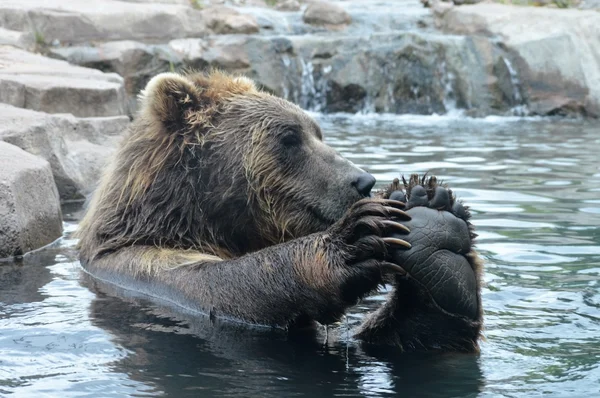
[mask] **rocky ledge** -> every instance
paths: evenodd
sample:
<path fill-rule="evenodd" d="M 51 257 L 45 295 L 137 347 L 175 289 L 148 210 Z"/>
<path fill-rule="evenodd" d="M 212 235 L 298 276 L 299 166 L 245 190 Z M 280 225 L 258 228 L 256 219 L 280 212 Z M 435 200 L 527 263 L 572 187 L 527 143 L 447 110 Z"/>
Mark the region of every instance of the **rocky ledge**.
<path fill-rule="evenodd" d="M 600 113 L 600 12 L 569 9 L 506 6 L 498 4 L 482 3 L 472 6 L 455 7 L 442 5 L 433 6 L 437 16 L 436 23 L 444 32 L 472 37 L 485 37 L 495 41 L 495 45 L 505 48 L 512 62 L 513 73 L 518 75 L 522 100 L 531 113 L 545 115 L 577 115 L 598 117 Z"/>
<path fill-rule="evenodd" d="M 49 243 L 61 236 L 62 232 L 62 219 L 59 198 L 48 162 L 9 144 L 0 142 L 0 258 L 20 255 Z"/>
<path fill-rule="evenodd" d="M 116 116 L 127 113 L 127 106 L 123 78 L 114 73 L 106 73 L 96 70 L 72 65 L 64 61 L 52 59 L 7 45 L 0 46 L 0 102 L 23 108 L 50 113 L 69 113 L 83 117 Z"/>
<path fill-rule="evenodd" d="M 159 0 L 99 1 L 27 0 L 7 0 L 0 4 L 0 42 L 42 51 L 46 56 L 106 72 L 101 75 L 49 60 L 36 60 L 11 52 L 32 69 L 22 76 L 23 65 L 17 64 L 0 73 L 4 102 L 48 113 L 68 112 L 68 100 L 82 105 L 71 113 L 83 117 L 135 114 L 137 93 L 152 76 L 161 71 L 218 68 L 249 75 L 267 90 L 291 100 L 310 110 L 326 112 L 376 112 L 438 114 L 456 111 L 472 116 L 519 114 L 585 116 L 598 117 L 600 106 L 598 42 L 600 14 L 597 10 L 554 9 L 542 7 L 523 7 L 485 3 L 457 6 L 449 2 L 426 1 L 431 8 L 424 8 L 419 0 L 366 2 L 358 0 L 335 1 L 261 0 L 236 1 L 226 6 L 223 1 Z M 66 90 L 64 85 L 81 88 L 81 98 L 72 93 L 56 94 Z M 60 82 L 51 79 L 65 68 Z"/>

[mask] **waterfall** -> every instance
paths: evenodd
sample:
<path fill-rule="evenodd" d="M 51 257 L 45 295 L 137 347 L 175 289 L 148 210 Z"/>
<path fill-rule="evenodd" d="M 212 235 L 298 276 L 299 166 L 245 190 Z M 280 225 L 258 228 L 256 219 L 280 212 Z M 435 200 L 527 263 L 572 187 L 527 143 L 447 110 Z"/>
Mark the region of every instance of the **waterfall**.
<path fill-rule="evenodd" d="M 443 104 L 447 114 L 453 114 L 459 112 L 457 105 L 456 95 L 454 89 L 456 78 L 455 74 L 447 69 L 446 61 L 442 61 L 440 64 L 439 69 L 441 80 L 440 82 L 443 88 L 444 93 L 443 96 Z"/>
<path fill-rule="evenodd" d="M 325 110 L 327 102 L 328 76 L 332 69 L 331 66 L 314 65 L 312 61 L 307 61 L 301 56 L 291 56 L 287 54 L 283 54 L 281 58 L 283 69 L 283 80 L 281 84 L 281 93 L 284 98 L 297 104 L 304 109 L 311 111 L 320 112 Z"/>
<path fill-rule="evenodd" d="M 516 70 L 513 66 L 509 59 L 503 56 L 502 59 L 509 73 L 512 89 L 512 100 L 514 104 L 513 108 L 511 110 L 512 114 L 516 116 L 527 116 L 529 112 L 527 105 L 524 100 L 521 94 L 521 83 L 518 75 Z"/>
<path fill-rule="evenodd" d="M 363 105 L 362 109 L 360 109 L 358 113 L 361 114 L 365 114 L 376 113 L 375 101 L 375 97 L 373 95 L 370 91 L 367 91 Z"/>
<path fill-rule="evenodd" d="M 394 90 L 395 83 L 393 75 L 389 72 L 396 69 L 396 64 L 397 63 L 393 62 L 389 64 L 385 63 L 382 71 L 386 88 L 385 92 L 386 96 L 386 100 L 384 102 L 384 107 L 383 109 L 385 113 L 393 112 L 396 101 Z"/>
<path fill-rule="evenodd" d="M 297 87 L 299 86 L 296 82 L 297 78 L 296 73 L 296 60 L 291 58 L 288 54 L 283 54 L 281 59 L 284 71 L 283 75 L 282 86 L 282 96 L 286 99 L 299 105 L 299 97 Z"/>
<path fill-rule="evenodd" d="M 312 110 L 311 105 L 312 100 L 316 95 L 317 89 L 314 82 L 314 67 L 311 61 L 306 62 L 303 58 L 300 58 L 301 72 L 301 81 L 300 85 L 301 95 L 301 99 L 300 106 L 304 109 Z"/>
<path fill-rule="evenodd" d="M 312 111 L 319 112 L 324 110 L 327 104 L 327 89 L 328 85 L 327 80 L 327 76 L 332 70 L 331 66 L 325 66 L 316 71 L 314 64 L 310 61 L 306 61 L 301 56 L 299 59 L 301 68 L 300 87 L 301 94 L 299 103 L 302 108 Z"/>

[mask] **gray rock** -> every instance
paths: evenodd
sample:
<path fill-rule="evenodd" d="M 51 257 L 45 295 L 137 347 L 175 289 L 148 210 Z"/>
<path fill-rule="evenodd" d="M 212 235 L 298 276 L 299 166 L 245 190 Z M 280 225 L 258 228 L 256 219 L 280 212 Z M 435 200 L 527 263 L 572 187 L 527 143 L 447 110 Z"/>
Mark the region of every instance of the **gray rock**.
<path fill-rule="evenodd" d="M 125 89 L 127 96 L 127 107 L 130 114 L 134 114 L 137 103 L 137 96 L 151 78 L 157 74 L 175 69 L 179 69 L 182 62 L 178 55 L 171 50 L 168 45 L 151 45 L 133 41 L 116 41 L 114 42 L 101 43 L 94 47 L 84 46 L 77 46 L 53 48 L 49 49 L 49 55 L 55 58 L 66 60 L 70 63 L 90 68 L 100 69 L 105 72 L 113 72 L 123 77 Z"/>
<path fill-rule="evenodd" d="M 303 15 L 303 19 L 305 23 L 316 25 L 332 26 L 346 25 L 352 23 L 352 18 L 345 10 L 336 4 L 323 2 L 315 2 L 308 5 Z"/>
<path fill-rule="evenodd" d="M 30 154 L 12 145 L 0 142 L 0 258 L 16 256 L 41 247 L 50 243 L 62 235 L 62 222 L 59 198 L 49 164 L 44 160 Z"/>
<path fill-rule="evenodd" d="M 600 0 L 584 0 L 579 4 L 578 8 L 585 9 L 593 9 L 597 11 L 600 11 Z"/>
<path fill-rule="evenodd" d="M 276 10 L 283 11 L 298 11 L 301 9 L 301 5 L 299 1 L 295 0 L 285 0 L 278 2 L 275 7 Z"/>
<path fill-rule="evenodd" d="M 600 115 L 600 39 L 600 13 L 593 11 L 528 7 L 517 7 L 483 3 L 472 6 L 455 7 L 444 14 L 439 21 L 440 26 L 448 32 L 461 34 L 489 36 L 499 38 L 508 51 L 523 90 L 523 95 L 532 113 L 544 115 Z"/>
<path fill-rule="evenodd" d="M 108 74 L 97 70 L 70 65 L 66 62 L 52 59 L 35 54 L 10 46 L 0 46 L 0 102 L 23 108 L 50 113 L 69 113 L 83 117 L 114 116 L 128 113 L 125 92 L 122 78 L 116 74 Z"/>
<path fill-rule="evenodd" d="M 168 46 L 180 56 L 185 66 L 197 69 L 220 68 L 232 72 L 241 72 L 250 67 L 250 63 L 249 56 L 247 52 L 247 44 L 250 38 L 246 36 L 236 35 L 214 36 L 204 39 L 183 39 L 171 41 Z"/>
<path fill-rule="evenodd" d="M 32 47 L 34 43 L 32 36 L 25 33 L 6 29 L 0 27 L 0 45 L 9 45 L 25 49 Z"/>
<path fill-rule="evenodd" d="M 202 16 L 207 27 L 213 32 L 217 34 L 248 34 L 257 33 L 259 30 L 259 26 L 255 18 L 250 15 L 240 13 L 234 9 L 228 7 L 218 6 L 214 6 L 202 10 Z"/>
<path fill-rule="evenodd" d="M 0 104 L 0 140 L 14 145 L 49 162 L 62 200 L 81 199 L 92 191 L 100 176 L 104 166 L 129 122 L 127 116 L 92 118 L 76 118 L 71 115 L 50 115 Z"/>
<path fill-rule="evenodd" d="M 0 5 L 0 25 L 6 29 L 37 34 L 38 38 L 46 43 L 57 40 L 63 43 L 78 43 L 94 41 L 129 40 L 166 40 L 183 37 L 199 37 L 205 34 L 206 30 L 201 12 L 192 8 L 188 5 L 157 3 L 137 3 L 107 0 L 81 1 L 47 0 L 1 0 Z"/>

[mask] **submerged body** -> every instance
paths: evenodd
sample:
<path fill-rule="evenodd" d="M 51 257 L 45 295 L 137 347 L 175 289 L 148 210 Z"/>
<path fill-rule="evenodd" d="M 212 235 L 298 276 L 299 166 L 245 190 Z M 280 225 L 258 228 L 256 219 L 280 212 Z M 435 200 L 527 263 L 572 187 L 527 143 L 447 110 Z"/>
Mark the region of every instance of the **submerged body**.
<path fill-rule="evenodd" d="M 322 142 L 322 134 L 317 124 L 297 106 L 256 89 L 251 81 L 221 74 L 184 76 L 166 73 L 153 78 L 141 96 L 141 109 L 95 196 L 80 228 L 80 258 L 86 270 L 97 278 L 215 316 L 233 318 L 251 323 L 288 328 L 301 327 L 316 321 L 327 325 L 340 319 L 348 308 L 386 281 L 395 284 L 388 302 L 366 320 L 357 332 L 358 339 L 377 344 L 392 344 L 405 350 L 424 349 L 475 351 L 481 327 L 480 262 L 472 249 L 467 210 L 433 179 L 423 180 L 414 177 L 402 187 L 396 182 L 374 199 L 369 197 L 375 179 L 350 163 Z"/>

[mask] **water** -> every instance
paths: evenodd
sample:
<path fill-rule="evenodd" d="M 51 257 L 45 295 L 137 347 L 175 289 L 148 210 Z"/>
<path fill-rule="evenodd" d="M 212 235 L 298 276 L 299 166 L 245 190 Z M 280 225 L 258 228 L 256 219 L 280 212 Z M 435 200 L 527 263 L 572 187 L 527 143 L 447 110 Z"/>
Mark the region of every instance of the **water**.
<path fill-rule="evenodd" d="M 65 208 L 65 237 L 51 247 L 28 256 L 19 264 L 0 264 L 0 394 L 23 397 L 62 396 L 229 396 L 234 397 L 328 396 L 527 397 L 541 395 L 561 397 L 599 397 L 600 391 L 600 126 L 579 121 L 491 118 L 476 120 L 462 118 L 373 115 L 343 116 L 320 117 L 328 142 L 354 162 L 372 171 L 381 182 L 405 173 L 431 171 L 446 180 L 472 208 L 479 235 L 478 248 L 487 260 L 483 297 L 486 329 L 481 355 L 400 355 L 392 349 L 366 350 L 344 340 L 345 322 L 340 327 L 342 338 L 325 340 L 321 329 L 315 337 L 287 336 L 283 333 L 247 329 L 208 322 L 95 283 L 82 275 L 70 235 L 76 226 L 77 210 Z M 380 305 L 385 292 L 363 301 L 348 317 L 349 326 L 357 324 L 366 312 Z"/>
<path fill-rule="evenodd" d="M 529 112 L 526 102 L 525 102 L 521 93 L 522 89 L 522 85 L 517 72 L 508 58 L 502 56 L 502 60 L 506 67 L 509 74 L 512 88 L 512 97 L 511 99 L 514 105 L 511 111 L 513 115 L 518 116 L 527 116 Z"/>

